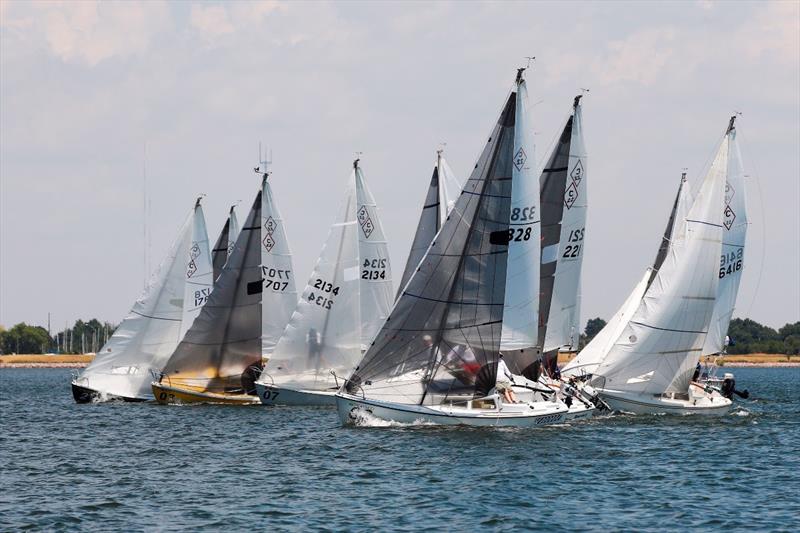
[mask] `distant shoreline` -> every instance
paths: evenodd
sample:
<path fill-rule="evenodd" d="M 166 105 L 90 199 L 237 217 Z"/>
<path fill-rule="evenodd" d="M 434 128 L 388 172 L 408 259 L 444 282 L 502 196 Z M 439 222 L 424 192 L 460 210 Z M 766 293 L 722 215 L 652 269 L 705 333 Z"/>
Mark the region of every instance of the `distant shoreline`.
<path fill-rule="evenodd" d="M 0 369 L 7 368 L 84 368 L 92 361 L 94 354 L 66 355 L 19 354 L 21 355 L 0 355 Z M 754 354 L 730 355 L 720 358 L 721 367 L 739 368 L 744 367 L 800 367 L 800 356 L 792 356 L 791 358 L 781 354 L 767 354 L 758 353 Z M 561 353 L 559 357 L 559 364 L 563 365 L 574 357 L 573 354 Z"/>

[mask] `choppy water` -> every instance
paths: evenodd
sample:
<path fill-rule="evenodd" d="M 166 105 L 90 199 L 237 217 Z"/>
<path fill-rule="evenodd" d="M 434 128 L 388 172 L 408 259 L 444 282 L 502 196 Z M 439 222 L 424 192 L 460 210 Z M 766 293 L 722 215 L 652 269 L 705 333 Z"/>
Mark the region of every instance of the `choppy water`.
<path fill-rule="evenodd" d="M 325 409 L 131 404 L 76 405 L 72 402 L 67 369 L 0 369 L 0 531 L 25 528 L 48 530 L 416 530 L 598 529 L 651 531 L 704 529 L 797 531 L 800 513 L 800 368 L 786 369 L 737 369 L 737 383 L 753 393 L 745 408 L 723 418 L 620 416 L 563 426 L 520 430 L 421 427 L 341 428 L 334 411 Z"/>

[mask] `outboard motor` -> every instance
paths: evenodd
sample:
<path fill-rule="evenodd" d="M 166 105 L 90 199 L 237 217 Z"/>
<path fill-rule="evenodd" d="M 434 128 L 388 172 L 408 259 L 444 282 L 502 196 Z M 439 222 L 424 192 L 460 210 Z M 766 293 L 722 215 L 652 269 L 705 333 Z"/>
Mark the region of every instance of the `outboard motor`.
<path fill-rule="evenodd" d="M 723 382 L 721 387 L 721 391 L 722 395 L 729 399 L 733 399 L 734 394 L 738 396 L 743 399 L 749 398 L 749 390 L 739 391 L 735 388 L 736 384 L 733 373 L 725 373 Z"/>

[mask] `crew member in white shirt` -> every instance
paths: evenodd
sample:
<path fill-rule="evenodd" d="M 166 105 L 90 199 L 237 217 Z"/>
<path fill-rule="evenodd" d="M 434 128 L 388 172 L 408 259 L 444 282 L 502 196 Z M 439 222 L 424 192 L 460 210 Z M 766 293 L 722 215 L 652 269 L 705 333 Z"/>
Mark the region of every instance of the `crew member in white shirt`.
<path fill-rule="evenodd" d="M 496 390 L 502 394 L 506 402 L 511 403 L 517 403 L 517 401 L 512 388 L 513 380 L 513 375 L 505 363 L 503 357 L 502 352 L 499 356 L 497 365 L 496 386 Z"/>

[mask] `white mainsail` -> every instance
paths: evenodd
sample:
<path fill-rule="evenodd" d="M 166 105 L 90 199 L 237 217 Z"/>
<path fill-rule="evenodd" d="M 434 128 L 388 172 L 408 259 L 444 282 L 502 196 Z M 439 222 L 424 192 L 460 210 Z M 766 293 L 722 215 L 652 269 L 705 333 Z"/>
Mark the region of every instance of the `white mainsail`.
<path fill-rule="evenodd" d="M 192 238 L 185 277 L 183 313 L 179 337 L 181 339 L 192 324 L 210 295 L 214 282 L 212 261 L 209 241 L 205 221 L 198 198 L 195 209 L 195 215 L 193 219 Z"/>
<path fill-rule="evenodd" d="M 517 83 L 517 94 L 515 100 L 515 118 L 511 172 L 512 185 L 508 237 L 508 255 L 505 279 L 505 296 L 500 350 L 505 351 L 529 349 L 537 345 L 539 303 L 541 230 L 540 219 L 540 196 L 530 106 L 528 100 L 526 80 L 520 74 Z"/>
<path fill-rule="evenodd" d="M 443 224 L 454 205 L 460 193 L 462 186 L 460 181 L 450 167 L 443 155 L 443 148 L 437 151 L 437 165 L 436 167 L 439 180 L 439 201 L 442 207 L 439 210 L 439 228 Z"/>
<path fill-rule="evenodd" d="M 282 387 L 323 390 L 336 386 L 337 382 L 351 371 L 374 336 L 376 331 L 388 317 L 392 302 L 392 285 L 388 249 L 374 200 L 365 183 L 363 173 L 356 159 L 350 176 L 342 209 L 331 229 L 306 287 L 284 332 L 273 351 L 259 382 Z"/>
<path fill-rule="evenodd" d="M 734 309 L 744 266 L 744 251 L 748 224 L 744 172 L 734 124 L 735 116 L 731 118 L 726 138 L 728 145 L 728 163 L 723 216 L 723 231 L 722 252 L 719 265 L 719 282 L 716 305 L 703 349 L 703 355 L 722 353 L 725 349 L 725 340 Z"/>
<path fill-rule="evenodd" d="M 543 329 L 538 334 L 544 353 L 561 349 L 576 350 L 580 331 L 580 288 L 585 239 L 588 198 L 587 178 L 588 160 L 583 137 L 582 108 L 579 95 L 574 101 L 572 112 L 541 176 L 542 214 L 542 256 L 540 320 Z"/>
<path fill-rule="evenodd" d="M 205 227 L 202 209 L 198 201 L 193 210 L 182 226 L 166 257 L 152 276 L 142 295 L 108 341 L 73 383 L 73 390 L 77 401 L 89 401 L 93 393 L 102 397 L 118 397 L 134 400 L 145 400 L 151 397 L 150 391 L 151 371 L 159 372 L 180 341 L 184 323 L 192 321 L 199 311 L 195 301 L 186 299 L 191 260 L 204 265 L 211 265 L 207 243 L 208 239 L 200 234 Z M 191 258 L 190 252 L 193 242 L 203 241 L 207 242 L 196 258 Z M 89 389 L 83 394 L 79 394 L 81 389 Z"/>
<path fill-rule="evenodd" d="M 605 378 L 604 389 L 650 397 L 666 393 L 685 393 L 688 389 L 692 372 L 699 358 L 713 312 L 718 282 L 716 267 L 721 249 L 722 225 L 722 209 L 728 152 L 727 143 L 723 143 L 686 217 L 675 220 L 670 246 L 638 306 L 624 329 L 597 368 L 596 373 Z"/>
<path fill-rule="evenodd" d="M 263 182 L 260 224 L 261 230 L 261 270 L 263 279 L 261 336 L 261 347 L 262 359 L 268 360 L 288 323 L 297 302 L 297 294 L 291 253 L 283 219 L 275 202 L 269 180 Z M 237 233 L 239 228 L 234 216 L 232 220 L 232 227 L 236 226 Z"/>

